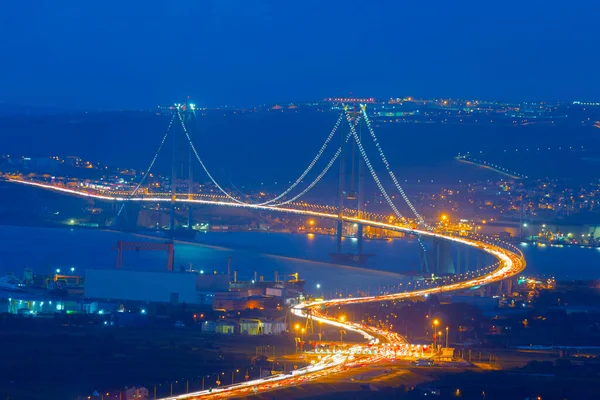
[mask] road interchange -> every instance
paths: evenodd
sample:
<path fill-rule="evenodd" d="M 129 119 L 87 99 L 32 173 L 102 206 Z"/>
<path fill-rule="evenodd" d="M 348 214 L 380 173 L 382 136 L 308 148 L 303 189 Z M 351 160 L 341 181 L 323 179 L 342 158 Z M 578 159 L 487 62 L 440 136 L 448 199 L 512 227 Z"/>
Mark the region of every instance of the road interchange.
<path fill-rule="evenodd" d="M 291 313 L 303 319 L 309 317 L 318 322 L 360 334 L 371 344 L 377 344 L 380 350 L 364 355 L 361 350 L 365 346 L 355 345 L 346 352 L 322 355 L 318 362 L 286 374 L 275 375 L 235 384 L 160 399 L 162 400 L 216 399 L 240 397 L 306 383 L 344 370 L 360 364 L 373 364 L 384 361 L 408 351 L 408 344 L 404 338 L 395 333 L 351 322 L 343 322 L 315 311 L 323 308 L 371 302 L 386 302 L 424 296 L 437 293 L 464 290 L 501 281 L 519 273 L 524 269 L 526 264 L 522 252 L 513 245 L 481 236 L 466 238 L 428 230 L 350 216 L 341 216 L 345 222 L 361 224 L 426 237 L 435 237 L 476 248 L 493 256 L 498 261 L 486 269 L 482 275 L 469 277 L 443 285 L 427 287 L 409 291 L 372 296 L 340 298 L 300 303 L 292 306 Z M 88 191 L 71 189 L 42 182 L 38 182 L 10 177 L 7 181 L 76 196 L 92 198 L 100 200 L 122 202 L 171 202 L 201 204 L 232 207 L 241 207 L 260 210 L 281 212 L 318 218 L 339 219 L 337 214 L 310 210 L 234 203 L 230 202 L 189 198 L 174 198 L 155 196 L 132 198 L 111 196 Z"/>

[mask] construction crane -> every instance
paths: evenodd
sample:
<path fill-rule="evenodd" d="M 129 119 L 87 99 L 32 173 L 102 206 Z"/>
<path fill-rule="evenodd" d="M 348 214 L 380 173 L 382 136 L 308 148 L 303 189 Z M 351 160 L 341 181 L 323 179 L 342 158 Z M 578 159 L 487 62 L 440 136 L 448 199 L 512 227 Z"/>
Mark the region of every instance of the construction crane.
<path fill-rule="evenodd" d="M 285 275 L 286 276 L 292 277 L 295 279 L 291 279 L 290 282 L 298 282 L 299 280 L 299 273 L 297 272 L 294 273 Z"/>
<path fill-rule="evenodd" d="M 123 251 L 167 251 L 168 255 L 167 268 L 168 271 L 173 271 L 174 257 L 174 246 L 173 242 L 160 243 L 152 242 L 129 242 L 121 240 L 117 242 L 116 248 L 118 253 L 117 257 L 116 266 L 117 269 L 123 269 Z"/>

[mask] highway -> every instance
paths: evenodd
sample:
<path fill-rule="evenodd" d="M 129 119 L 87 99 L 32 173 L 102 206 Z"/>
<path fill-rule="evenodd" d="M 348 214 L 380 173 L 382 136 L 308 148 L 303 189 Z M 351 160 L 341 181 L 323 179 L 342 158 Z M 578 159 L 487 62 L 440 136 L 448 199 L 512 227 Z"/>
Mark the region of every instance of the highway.
<path fill-rule="evenodd" d="M 405 233 L 439 238 L 477 248 L 493 256 L 498 262 L 487 268 L 482 275 L 469 277 L 443 285 L 417 289 L 412 291 L 375 296 L 332 299 L 315 302 L 298 304 L 292 307 L 292 313 L 299 317 L 307 317 L 307 310 L 312 308 L 311 317 L 316 321 L 360 334 L 370 343 L 378 346 L 377 354 L 361 354 L 365 346 L 355 345 L 345 354 L 325 354 L 318 362 L 286 374 L 277 375 L 213 389 L 164 398 L 161 400 L 208 399 L 219 399 L 245 396 L 297 385 L 341 372 L 358 365 L 367 364 L 371 365 L 384 362 L 408 352 L 408 345 L 402 337 L 392 332 L 350 322 L 342 322 L 321 314 L 316 310 L 334 305 L 344 305 L 360 303 L 390 301 L 423 296 L 436 293 L 463 290 L 500 281 L 521 272 L 526 267 L 522 252 L 512 245 L 484 238 L 463 238 L 435 232 L 350 216 L 344 216 L 342 220 Z M 9 182 L 27 185 L 71 195 L 109 201 L 126 202 L 172 202 L 171 198 L 161 196 L 128 198 L 95 193 L 91 191 L 75 190 L 46 183 L 9 178 Z M 281 207 L 237 203 L 216 200 L 190 199 L 186 194 L 184 198 L 175 198 L 175 202 L 256 209 L 310 216 L 315 218 L 338 219 L 338 215 L 334 213 Z"/>

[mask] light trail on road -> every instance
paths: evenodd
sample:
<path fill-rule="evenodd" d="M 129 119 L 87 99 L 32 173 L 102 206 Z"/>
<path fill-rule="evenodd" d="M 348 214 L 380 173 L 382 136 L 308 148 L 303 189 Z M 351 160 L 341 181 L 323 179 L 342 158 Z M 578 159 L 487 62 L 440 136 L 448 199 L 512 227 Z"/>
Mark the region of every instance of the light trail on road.
<path fill-rule="evenodd" d="M 458 237 L 435 232 L 355 217 L 343 216 L 343 221 L 366 225 L 409 234 L 434 237 L 477 248 L 491 255 L 498 260 L 496 269 L 491 269 L 484 275 L 445 285 L 404 292 L 373 296 L 333 299 L 299 304 L 292 307 L 292 313 L 299 317 L 307 318 L 309 314 L 306 310 L 335 305 L 345 305 L 370 302 L 386 302 L 444 292 L 463 290 L 500 281 L 517 274 L 525 268 L 525 261 L 521 252 L 515 247 L 506 243 Z M 342 371 L 358 363 L 374 364 L 389 358 L 389 354 L 381 353 L 358 358 L 351 354 L 339 354 L 327 355 L 315 364 L 284 374 L 277 375 L 217 388 L 163 398 L 163 400 L 217 399 L 244 396 L 292 386 L 319 379 L 325 376 Z M 399 334 L 350 322 L 343 322 L 318 314 L 310 317 L 319 322 L 361 334 L 370 343 L 383 343 L 395 349 L 400 345 L 405 345 L 406 341 Z M 170 197 L 143 197 L 131 198 L 110 196 L 56 186 L 51 184 L 8 178 L 9 182 L 27 185 L 71 195 L 108 201 L 125 202 L 172 202 Z M 243 204 L 224 201 L 181 198 L 175 198 L 174 202 L 245 208 L 279 212 L 329 219 L 339 219 L 339 214 L 263 205 Z M 357 353 L 362 346 L 355 345 L 348 351 Z"/>

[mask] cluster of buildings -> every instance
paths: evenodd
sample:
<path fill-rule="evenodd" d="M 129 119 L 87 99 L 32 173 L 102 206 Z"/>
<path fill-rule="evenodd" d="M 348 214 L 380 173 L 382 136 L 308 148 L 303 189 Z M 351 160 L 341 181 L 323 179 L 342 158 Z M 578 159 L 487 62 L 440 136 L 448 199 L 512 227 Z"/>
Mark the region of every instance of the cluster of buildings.
<path fill-rule="evenodd" d="M 206 320 L 201 323 L 202 333 L 231 335 L 238 334 L 251 336 L 266 335 L 277 335 L 287 333 L 287 325 L 285 321 L 276 321 L 265 318 L 241 318 L 237 320 L 230 319 L 224 320 Z"/>
<path fill-rule="evenodd" d="M 96 170 L 104 171 L 109 168 L 97 162 L 88 161 L 76 156 L 58 157 L 60 156 L 48 156 L 44 157 L 34 156 L 12 156 L 8 154 L 0 155 L 0 164 L 4 171 L 15 170 L 22 170 L 31 172 L 54 173 L 59 173 L 75 169 Z"/>
<path fill-rule="evenodd" d="M 125 326 L 130 325 L 146 325 L 159 321 L 177 320 L 176 327 L 194 323 L 205 333 L 257 335 L 279 334 L 286 331 L 286 322 L 281 320 L 281 316 L 285 317 L 286 306 L 304 296 L 304 281 L 298 278 L 298 274 L 293 274 L 290 279 L 280 279 L 276 271 L 274 280 L 270 281 L 254 273 L 254 279 L 246 281 L 238 280 L 236 271 L 232 271 L 229 265 L 227 274 L 202 270 L 172 271 L 156 271 L 119 268 L 115 269 L 87 269 L 83 278 L 73 272 L 69 275 L 54 274 L 46 277 L 35 275 L 28 269 L 22 281 L 13 275 L 2 277 L 0 288 L 0 313 L 7 313 L 30 318 L 50 318 L 58 314 L 69 315 L 94 315 L 105 325 Z"/>
<path fill-rule="evenodd" d="M 470 231 L 475 230 L 488 234 L 493 227 L 504 227 L 513 237 L 522 238 L 543 237 L 551 240 L 558 239 L 575 244 L 586 244 L 595 245 L 600 235 L 596 221 L 600 220 L 600 180 L 592 181 L 585 185 L 577 185 L 560 180 L 544 178 L 536 180 L 504 180 L 480 182 L 465 184 L 459 188 L 442 188 L 439 192 L 428 195 L 427 200 L 434 209 L 445 210 L 455 218 L 448 222 L 450 229 L 458 229 L 459 224 Z"/>
<path fill-rule="evenodd" d="M 528 124 L 536 122 L 550 122 L 570 119 L 582 124 L 595 125 L 600 121 L 600 108 L 597 104 L 577 101 L 552 103 L 544 102 L 509 102 L 445 98 L 422 99 L 408 96 L 384 99 L 349 97 L 326 98 L 319 102 L 306 103 L 300 106 L 316 107 L 326 110 L 338 110 L 342 104 L 360 103 L 370 105 L 367 109 L 371 117 L 382 123 L 408 122 L 437 123 L 491 123 Z M 279 104 L 273 109 L 282 109 Z"/>

